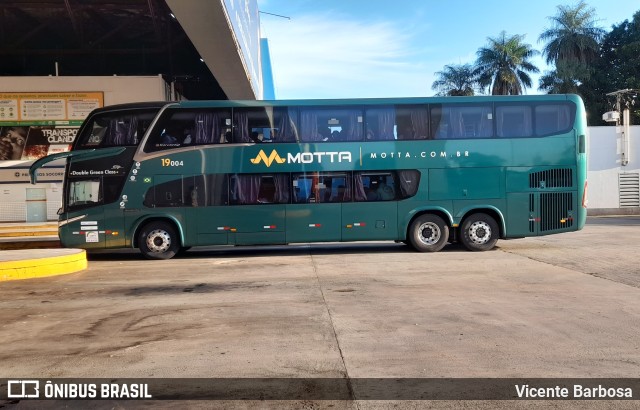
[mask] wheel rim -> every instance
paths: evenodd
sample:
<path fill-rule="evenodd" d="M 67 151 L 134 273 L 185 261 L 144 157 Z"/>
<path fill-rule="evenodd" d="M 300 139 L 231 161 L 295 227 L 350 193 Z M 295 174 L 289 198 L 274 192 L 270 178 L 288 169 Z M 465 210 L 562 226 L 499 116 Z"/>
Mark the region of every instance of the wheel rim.
<path fill-rule="evenodd" d="M 490 226 L 487 222 L 483 221 L 477 221 L 472 223 L 469 229 L 469 237 L 472 242 L 476 244 L 486 244 L 491 240 L 492 236 L 492 231 Z"/>
<path fill-rule="evenodd" d="M 438 243 L 442 235 L 440 228 L 436 223 L 431 222 L 427 222 L 420 225 L 418 229 L 419 235 L 419 240 L 423 243 L 427 245 L 434 245 Z"/>
<path fill-rule="evenodd" d="M 152 231 L 147 235 L 146 240 L 146 244 L 149 251 L 156 253 L 162 253 L 168 251 L 172 243 L 170 234 L 166 231 L 159 229 L 157 229 Z"/>

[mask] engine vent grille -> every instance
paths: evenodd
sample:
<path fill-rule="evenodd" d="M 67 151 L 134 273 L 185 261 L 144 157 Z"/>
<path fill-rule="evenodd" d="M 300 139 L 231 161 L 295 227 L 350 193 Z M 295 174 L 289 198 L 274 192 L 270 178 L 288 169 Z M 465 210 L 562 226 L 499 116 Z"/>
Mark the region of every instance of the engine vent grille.
<path fill-rule="evenodd" d="M 540 194 L 540 231 L 542 232 L 569 228 L 573 226 L 573 201 L 574 193 L 559 192 L 557 193 L 544 193 Z"/>
<path fill-rule="evenodd" d="M 573 187 L 573 173 L 571 168 L 560 168 L 558 169 L 551 169 L 532 173 L 529 175 L 530 183 L 530 188 L 569 188 Z"/>

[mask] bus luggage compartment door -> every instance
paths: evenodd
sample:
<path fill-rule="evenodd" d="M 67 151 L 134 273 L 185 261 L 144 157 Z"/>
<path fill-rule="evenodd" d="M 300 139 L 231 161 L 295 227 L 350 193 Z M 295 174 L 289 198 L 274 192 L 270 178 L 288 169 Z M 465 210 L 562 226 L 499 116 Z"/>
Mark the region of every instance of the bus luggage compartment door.
<path fill-rule="evenodd" d="M 341 203 L 308 203 L 304 204 L 293 204 L 287 205 L 286 220 L 286 241 L 289 243 L 304 242 L 332 242 L 341 240 Z"/>
<path fill-rule="evenodd" d="M 397 218 L 397 202 L 393 201 L 387 201 L 385 202 L 368 202 L 342 203 L 342 240 L 347 241 L 370 240 L 396 240 L 398 235 Z"/>
<path fill-rule="evenodd" d="M 246 245 L 279 244 L 285 243 L 285 204 L 254 204 L 252 205 L 237 205 L 228 207 L 221 215 L 219 226 L 229 230 L 229 244 Z"/>

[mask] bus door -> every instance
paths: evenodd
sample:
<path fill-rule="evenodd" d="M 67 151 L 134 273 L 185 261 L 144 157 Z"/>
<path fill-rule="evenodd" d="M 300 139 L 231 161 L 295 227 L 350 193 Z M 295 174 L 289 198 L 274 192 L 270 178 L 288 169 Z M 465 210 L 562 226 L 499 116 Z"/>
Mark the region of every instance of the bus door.
<path fill-rule="evenodd" d="M 369 240 L 396 240 L 398 235 L 397 218 L 397 201 L 399 195 L 396 177 L 390 172 L 354 172 L 353 196 L 354 202 L 345 202 L 342 206 L 342 241 Z"/>
<path fill-rule="evenodd" d="M 316 173 L 292 174 L 292 195 L 291 204 L 287 206 L 287 221 L 286 238 L 287 242 L 302 242 L 339 241 L 341 237 L 340 227 L 342 222 L 341 216 L 342 208 L 342 201 L 344 201 L 346 190 L 337 183 L 341 180 L 346 183 L 346 173 Z"/>
<path fill-rule="evenodd" d="M 228 230 L 225 230 L 222 221 L 224 210 L 227 206 L 228 188 L 225 174 L 213 175 L 197 175 L 184 177 L 182 185 L 184 192 L 183 199 L 187 227 L 185 241 L 186 246 L 226 245 L 228 241 Z"/>

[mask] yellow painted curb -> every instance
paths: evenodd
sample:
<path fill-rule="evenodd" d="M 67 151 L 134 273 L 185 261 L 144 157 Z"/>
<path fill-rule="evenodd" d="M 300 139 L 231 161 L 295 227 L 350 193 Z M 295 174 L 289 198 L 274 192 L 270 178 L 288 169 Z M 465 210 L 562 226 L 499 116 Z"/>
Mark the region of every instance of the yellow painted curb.
<path fill-rule="evenodd" d="M 80 271 L 88 267 L 85 250 L 75 249 L 67 249 L 65 250 L 48 250 L 10 251 L 13 260 L 0 260 L 0 281 L 5 281 L 46 277 L 68 274 Z M 24 259 L 19 258 L 24 251 Z M 42 257 L 33 257 L 39 253 Z"/>

